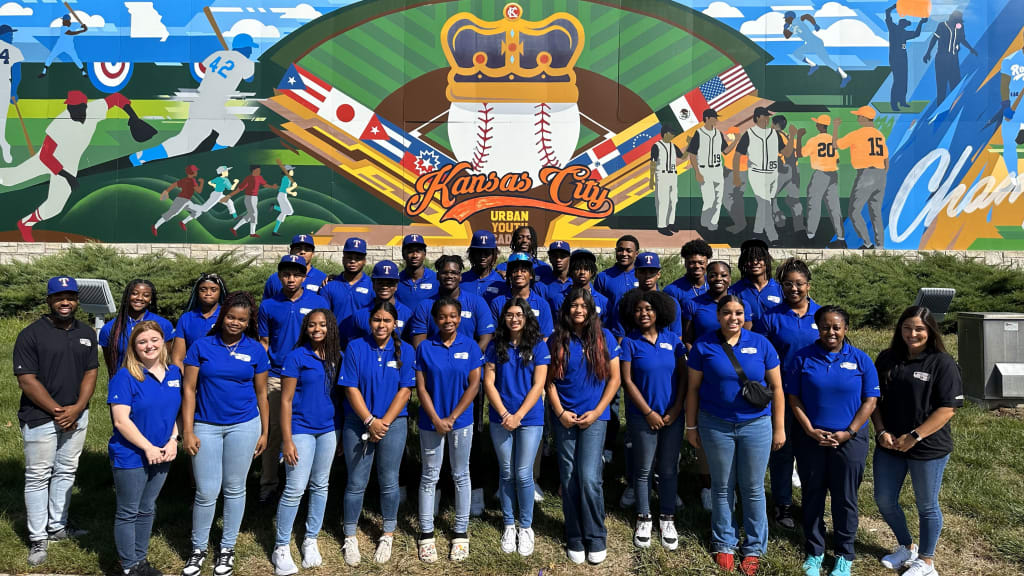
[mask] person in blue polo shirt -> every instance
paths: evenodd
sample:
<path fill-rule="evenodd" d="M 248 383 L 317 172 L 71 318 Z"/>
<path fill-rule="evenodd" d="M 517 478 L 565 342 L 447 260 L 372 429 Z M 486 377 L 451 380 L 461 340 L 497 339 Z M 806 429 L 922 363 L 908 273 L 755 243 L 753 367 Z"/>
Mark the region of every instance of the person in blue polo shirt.
<path fill-rule="evenodd" d="M 279 483 L 280 425 L 281 371 L 288 355 L 299 341 L 304 316 L 316 308 L 329 308 L 328 302 L 315 293 L 304 290 L 306 263 L 300 256 L 283 256 L 278 265 L 278 276 L 282 284 L 282 290 L 272 298 L 262 301 L 258 315 L 258 331 L 261 342 L 269 354 L 271 366 L 267 382 L 270 410 L 270 435 L 267 448 L 262 458 L 262 473 L 260 483 L 260 502 L 265 505 L 272 500 Z"/>
<path fill-rule="evenodd" d="M 501 550 L 506 553 L 519 552 L 523 557 L 533 554 L 535 540 L 532 525 L 535 492 L 533 468 L 544 430 L 544 405 L 541 399 L 551 355 L 528 302 L 515 296 L 505 302 L 501 311 L 495 338 L 486 350 L 483 380 L 483 386 L 490 404 L 490 434 L 499 462 L 499 491 L 504 527 L 501 540 Z M 517 533 L 515 522 L 516 517 L 514 505 L 517 501 L 520 525 Z"/>
<path fill-rule="evenodd" d="M 664 288 L 663 292 L 675 298 L 679 304 L 681 309 L 685 307 L 686 302 L 708 291 L 708 285 L 706 275 L 708 265 L 713 256 L 713 250 L 707 242 L 701 239 L 696 239 L 688 242 L 682 246 L 680 253 L 686 271 L 684 275 Z"/>
<path fill-rule="evenodd" d="M 307 262 L 307 271 L 306 278 L 302 285 L 304 289 L 317 294 L 327 279 L 327 274 L 312 265 L 312 261 L 315 254 L 315 246 L 313 236 L 306 234 L 301 234 L 293 236 L 289 249 L 289 254 L 302 257 Z M 266 300 L 278 294 L 282 290 L 282 285 L 277 274 L 271 274 L 265 283 L 262 299 Z"/>
<path fill-rule="evenodd" d="M 794 354 L 788 365 L 785 388 L 795 421 L 793 442 L 802 482 L 803 527 L 807 557 L 803 569 L 805 576 L 820 576 L 825 549 L 825 526 L 824 517 L 826 496 L 831 495 L 836 561 L 831 576 L 849 576 L 851 565 L 855 557 L 854 544 L 858 526 L 858 490 L 863 478 L 868 450 L 868 419 L 873 412 L 880 394 L 878 376 L 873 362 L 867 354 L 851 345 L 846 337 L 850 317 L 843 308 L 825 305 L 814 313 L 819 339 Z"/>
<path fill-rule="evenodd" d="M 757 573 L 760 558 L 767 550 L 768 523 L 765 499 L 764 480 L 770 451 L 780 449 L 785 442 L 784 416 L 785 404 L 777 353 L 765 336 L 744 329 L 745 309 L 739 297 L 730 295 L 718 301 L 719 330 L 700 337 L 689 351 L 685 431 L 687 441 L 695 448 L 703 447 L 709 464 L 712 486 L 712 524 L 711 545 L 717 566 L 730 572 L 735 569 L 734 552 L 738 546 L 742 557 L 740 572 L 750 575 Z M 741 393 L 744 387 L 754 387 L 767 388 L 768 404 L 755 404 Z M 742 502 L 742 524 L 747 538 L 739 547 L 738 531 L 739 520 L 732 518 L 737 490 Z"/>
<path fill-rule="evenodd" d="M 575 286 L 569 293 L 561 310 L 556 331 L 549 341 L 551 361 L 546 387 L 547 399 L 557 423 L 553 425 L 561 486 L 567 554 L 572 563 L 581 564 L 586 561 L 597 565 L 606 559 L 607 550 L 602 472 L 602 453 L 607 425 L 611 417 L 609 406 L 616 396 L 620 382 L 619 360 L 620 348 L 613 335 L 602 326 L 589 291 Z"/>
<path fill-rule="evenodd" d="M 207 336 L 216 322 L 220 308 L 227 294 L 227 290 L 222 278 L 217 273 L 202 273 L 194 283 L 186 309 L 175 326 L 173 344 L 170 362 L 183 369 L 183 361 L 189 347 L 199 338 Z"/>
<path fill-rule="evenodd" d="M 489 303 L 502 292 L 505 282 L 504 278 L 494 270 L 498 254 L 495 236 L 491 232 L 484 230 L 474 231 L 468 253 L 468 259 L 472 269 L 462 274 L 461 286 L 464 291 L 479 296 Z"/>
<path fill-rule="evenodd" d="M 415 348 L 398 339 L 396 328 L 398 312 L 390 302 L 376 301 L 370 312 L 371 334 L 349 343 L 338 382 L 347 397 L 342 441 L 348 477 L 343 499 L 344 557 L 347 564 L 356 565 L 360 559 L 356 534 L 358 521 L 362 511 L 365 491 L 376 458 L 383 526 L 374 557 L 375 563 L 382 564 L 391 560 L 399 503 L 399 469 L 406 445 L 408 412 L 407 407 L 415 381 Z"/>
<path fill-rule="evenodd" d="M 436 296 L 438 289 L 436 273 L 426 266 L 426 251 L 427 247 L 423 236 L 418 234 L 408 234 L 403 238 L 402 249 L 402 255 L 405 265 L 399 276 L 399 282 L 397 292 L 397 300 L 410 310 L 414 312 L 422 301 Z"/>
<path fill-rule="evenodd" d="M 353 311 L 369 305 L 373 298 L 371 278 L 363 272 L 366 261 L 366 241 L 360 238 L 353 237 L 347 239 L 343 247 L 342 263 L 343 267 L 342 273 L 326 283 L 320 294 L 329 302 L 332 311 L 339 323 L 343 322 Z"/>
<path fill-rule="evenodd" d="M 624 235 L 617 240 L 615 247 L 615 257 L 616 263 L 611 267 L 599 273 L 594 281 L 594 288 L 607 298 L 612 316 L 617 308 L 617 302 L 625 293 L 639 285 L 636 278 L 634 268 L 635 261 L 640 249 L 638 240 L 633 235 Z M 615 318 L 610 318 L 611 324 L 616 322 Z"/>
<path fill-rule="evenodd" d="M 523 225 L 516 228 L 512 235 L 510 246 L 512 254 L 521 253 L 527 255 L 532 263 L 537 281 L 540 286 L 538 292 L 542 293 L 546 292 L 545 286 L 553 277 L 552 267 L 537 257 L 538 249 L 537 233 L 533 226 Z M 498 265 L 496 269 L 502 276 L 506 276 L 507 261 Z"/>
<path fill-rule="evenodd" d="M 298 571 L 291 556 L 289 544 L 300 501 L 308 486 L 309 496 L 304 538 L 301 545 L 302 563 L 305 568 L 320 567 L 322 560 L 317 541 L 326 508 L 330 472 L 336 449 L 335 419 L 336 405 L 333 392 L 341 362 L 337 324 L 331 312 L 325 308 L 317 308 L 303 318 L 298 343 L 286 358 L 281 373 L 281 405 L 280 409 L 281 451 L 286 467 L 286 482 L 277 510 L 275 547 L 272 556 L 276 576 L 287 576 Z"/>
<path fill-rule="evenodd" d="M 192 511 L 191 552 L 181 576 L 198 576 L 206 559 L 210 528 L 213 524 L 218 496 L 224 491 L 223 528 L 220 547 L 215 559 L 214 576 L 229 576 L 233 575 L 234 549 L 245 508 L 247 475 L 253 459 L 261 455 L 267 446 L 270 418 L 267 397 L 267 375 L 270 363 L 266 350 L 259 341 L 256 323 L 257 307 L 247 292 L 234 292 L 228 296 L 210 336 L 199 338 L 186 355 L 181 409 L 183 448 L 192 456 L 196 490 Z"/>
<path fill-rule="evenodd" d="M 661 268 L 659 256 L 651 251 L 639 254 L 635 262 L 635 274 L 638 284 L 637 290 L 644 292 L 658 291 L 658 283 L 661 277 Z M 682 323 L 682 314 L 678 302 L 674 298 L 670 301 L 675 310 L 673 320 L 666 328 L 674 334 L 681 337 L 683 332 Z M 611 332 L 619 338 L 623 338 L 628 330 L 619 322 L 622 312 L 618 310 L 612 316 L 617 321 Z"/>
<path fill-rule="evenodd" d="M 729 289 L 729 294 L 738 295 L 749 308 L 747 320 L 753 323 L 762 315 L 782 302 L 782 289 L 778 282 L 772 277 L 773 261 L 766 243 L 762 240 L 752 239 L 742 243 L 738 265 L 742 276 L 741 280 L 732 285 Z"/>
<path fill-rule="evenodd" d="M 375 264 L 371 276 L 374 298 L 370 303 L 363 307 L 354 309 L 348 318 L 342 321 L 340 325 L 341 344 L 344 351 L 349 341 L 367 336 L 371 333 L 370 312 L 375 303 L 381 301 L 389 302 L 396 308 L 398 315 L 396 330 L 401 338 L 408 340 L 409 336 L 405 331 L 405 327 L 411 319 L 412 311 L 397 300 L 396 295 L 399 284 L 399 272 L 397 264 L 389 260 L 383 260 Z"/>
<path fill-rule="evenodd" d="M 109 381 L 107 402 L 110 406 L 113 429 L 108 445 L 117 502 L 114 523 L 114 541 L 124 573 L 141 575 L 161 572 L 150 566 L 146 557 L 155 514 L 156 501 L 166 479 L 170 464 L 177 456 L 178 433 L 177 420 L 181 403 L 181 373 L 178 367 L 168 363 L 168 352 L 160 325 L 153 321 L 140 321 L 130 335 L 125 364 Z"/>
<path fill-rule="evenodd" d="M 468 523 L 470 512 L 471 488 L 469 472 L 470 453 L 473 439 L 473 402 L 479 390 L 482 355 L 476 342 L 458 332 L 461 310 L 460 302 L 447 296 L 434 302 L 432 314 L 438 329 L 437 336 L 423 341 L 417 349 L 415 362 L 417 395 L 421 405 L 418 419 L 422 468 L 419 492 L 418 513 L 421 534 L 418 540 L 418 557 L 426 563 L 436 562 L 438 557 L 434 535 L 434 498 L 447 440 L 455 490 L 455 520 L 449 557 L 454 561 L 464 561 L 469 555 Z"/>
<path fill-rule="evenodd" d="M 554 241 L 548 246 L 548 259 L 551 269 L 550 277 L 543 281 L 544 285 L 545 298 L 550 302 L 556 300 L 560 303 L 572 285 L 572 280 L 569 271 L 571 252 L 569 243 L 564 241 Z"/>
<path fill-rule="evenodd" d="M 437 299 L 447 297 L 458 300 L 461 305 L 461 318 L 458 328 L 460 333 L 476 341 L 480 347 L 481 351 L 485 350 L 495 330 L 495 324 L 491 310 L 484 299 L 461 288 L 460 281 L 464 266 L 462 258 L 457 255 L 443 255 L 434 262 L 437 271 L 438 289 L 436 296 L 422 301 L 414 312 L 407 328 L 407 333 L 411 335 L 411 341 L 416 348 L 424 340 L 436 336 L 438 329 L 432 314 L 432 306 Z"/>
<path fill-rule="evenodd" d="M 678 479 L 678 462 L 682 437 L 680 419 L 685 393 L 685 348 L 676 332 L 670 329 L 678 305 L 673 298 L 656 291 L 633 290 L 626 294 L 620 304 L 620 323 L 627 331 L 622 341 L 620 358 L 623 387 L 627 401 L 627 429 L 634 452 L 633 461 L 634 468 L 633 481 L 637 513 L 634 546 L 649 548 L 653 526 L 650 503 L 652 469 L 657 465 L 660 510 L 659 525 L 661 545 L 669 551 L 678 548 L 678 537 L 674 523 L 675 504 Z"/>
<path fill-rule="evenodd" d="M 780 265 L 777 272 L 777 279 L 783 289 L 784 301 L 769 310 L 754 323 L 753 330 L 764 335 L 771 341 L 781 360 L 783 385 L 788 386 L 787 380 L 791 373 L 789 365 L 798 352 L 818 339 L 819 333 L 814 314 L 820 307 L 809 297 L 811 273 L 805 262 L 790 257 Z M 772 453 L 769 463 L 772 497 L 774 501 L 774 520 L 788 530 L 796 527 L 792 512 L 792 497 L 793 485 L 800 486 L 799 478 L 794 471 L 792 411 L 786 410 L 787 442 L 782 449 Z"/>
<path fill-rule="evenodd" d="M 684 323 L 683 339 L 689 349 L 699 339 L 705 335 L 717 331 L 720 327 L 718 316 L 718 304 L 729 292 L 731 277 L 731 268 L 725 261 L 715 261 L 708 265 L 707 270 L 708 291 L 689 300 L 684 306 L 681 311 Z M 749 318 L 750 308 L 745 301 L 742 301 L 745 312 L 744 328 L 750 330 L 751 322 Z"/>
<path fill-rule="evenodd" d="M 160 326 L 166 340 L 173 340 L 173 325 L 167 320 L 157 314 L 157 290 L 150 280 L 134 279 L 125 286 L 120 307 L 114 320 L 104 324 L 98 335 L 98 343 L 103 349 L 103 358 L 109 375 L 116 373 L 122 365 L 129 343 L 128 337 L 138 322 L 149 320 L 156 321 Z"/>
<path fill-rule="evenodd" d="M 504 292 L 492 300 L 490 304 L 493 318 L 498 318 L 506 300 L 517 297 L 526 300 L 530 305 L 538 321 L 542 336 L 546 338 L 550 336 L 554 329 L 550 307 L 541 293 L 536 290 L 536 278 L 530 257 L 524 253 L 513 253 L 507 261 L 506 286 Z"/>

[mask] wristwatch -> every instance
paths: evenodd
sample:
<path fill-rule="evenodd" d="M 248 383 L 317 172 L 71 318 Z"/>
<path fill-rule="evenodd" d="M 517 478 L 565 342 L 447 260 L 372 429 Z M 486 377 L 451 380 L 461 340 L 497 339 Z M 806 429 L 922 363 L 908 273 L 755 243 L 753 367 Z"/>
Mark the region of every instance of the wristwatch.
<path fill-rule="evenodd" d="M 850 435 L 850 439 L 855 439 L 858 435 L 858 431 L 853 429 L 852 426 L 845 431 Z"/>
<path fill-rule="evenodd" d="M 909 432 L 910 435 L 916 442 L 920 442 L 923 438 L 918 432 L 915 428 Z"/>

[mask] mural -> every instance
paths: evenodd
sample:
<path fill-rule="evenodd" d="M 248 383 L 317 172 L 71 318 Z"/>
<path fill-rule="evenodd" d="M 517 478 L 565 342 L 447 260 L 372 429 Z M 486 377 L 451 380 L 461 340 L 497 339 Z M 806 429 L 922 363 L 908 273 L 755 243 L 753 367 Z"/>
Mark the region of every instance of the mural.
<path fill-rule="evenodd" d="M 379 244 L 393 244 L 412 231 L 434 245 L 465 246 L 475 228 L 492 230 L 506 245 L 517 225 L 532 224 L 545 239 L 593 247 L 610 246 L 623 232 L 638 234 L 644 247 L 676 247 L 697 236 L 717 245 L 736 245 L 753 235 L 789 247 L 920 249 L 1024 249 L 1024 217 L 1018 148 L 1024 145 L 1024 4 L 1016 0 L 809 0 L 784 6 L 761 0 L 524 0 L 520 2 L 372 0 L 55 1 L 0 0 L 0 99 L 10 100 L 6 122 L 0 122 L 0 241 L 284 243 L 295 233 L 312 233 L 319 244 L 340 243 L 353 234 Z"/>

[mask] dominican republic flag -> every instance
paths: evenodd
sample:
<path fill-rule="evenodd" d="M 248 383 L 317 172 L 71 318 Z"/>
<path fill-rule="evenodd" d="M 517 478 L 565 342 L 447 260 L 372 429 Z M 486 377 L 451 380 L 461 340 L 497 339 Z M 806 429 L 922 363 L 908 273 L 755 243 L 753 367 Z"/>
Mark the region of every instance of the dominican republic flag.
<path fill-rule="evenodd" d="M 661 124 L 655 121 L 647 127 L 639 127 L 639 132 L 631 128 L 617 135 L 598 144 L 572 160 L 569 164 L 586 165 L 591 169 L 591 178 L 600 181 L 618 172 L 636 160 L 648 156 L 651 148 L 660 138 Z"/>

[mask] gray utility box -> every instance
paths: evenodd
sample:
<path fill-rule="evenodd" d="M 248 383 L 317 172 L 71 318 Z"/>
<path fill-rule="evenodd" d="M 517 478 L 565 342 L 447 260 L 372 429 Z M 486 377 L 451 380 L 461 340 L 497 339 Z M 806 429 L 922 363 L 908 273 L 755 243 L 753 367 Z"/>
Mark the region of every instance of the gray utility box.
<path fill-rule="evenodd" d="M 958 331 L 959 361 L 961 368 L 965 393 L 968 398 L 978 402 L 987 408 L 1002 406 L 1012 406 L 1024 403 L 1024 314 L 1014 313 L 970 313 L 960 312 L 958 316 Z"/>

